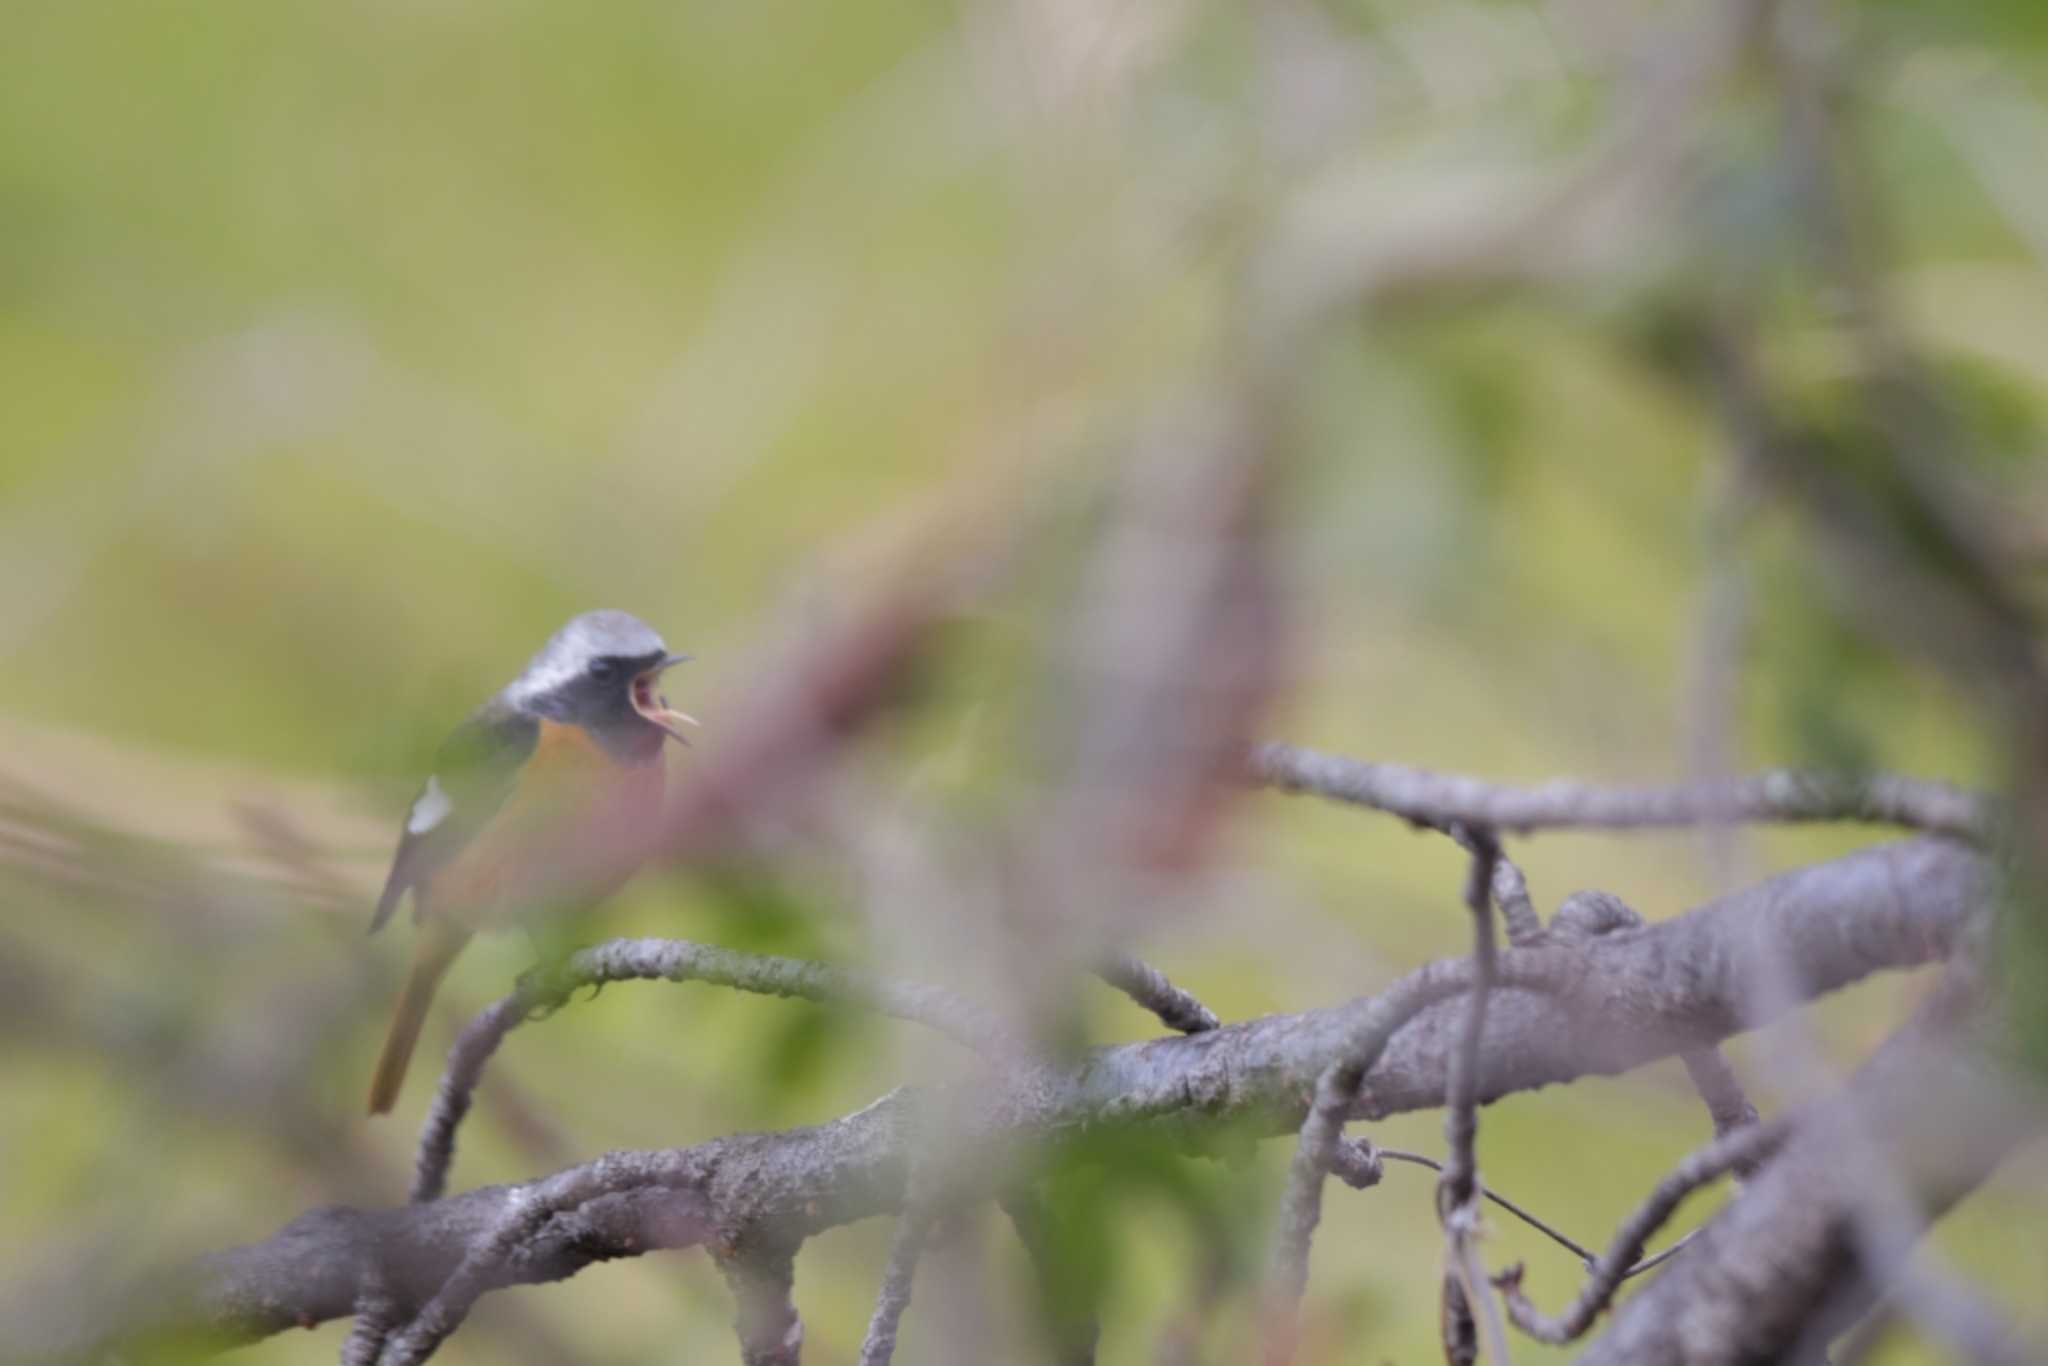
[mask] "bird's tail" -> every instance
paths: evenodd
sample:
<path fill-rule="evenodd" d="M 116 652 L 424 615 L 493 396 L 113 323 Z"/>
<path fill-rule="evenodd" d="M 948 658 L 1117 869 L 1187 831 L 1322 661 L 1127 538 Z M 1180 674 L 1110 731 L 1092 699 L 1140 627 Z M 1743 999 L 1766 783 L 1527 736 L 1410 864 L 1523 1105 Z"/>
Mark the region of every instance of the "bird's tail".
<path fill-rule="evenodd" d="M 368 1098 L 368 1112 L 373 1115 L 388 1113 L 393 1107 L 421 1033 L 434 994 L 445 973 L 470 937 L 470 930 L 438 918 L 424 921 L 408 977 L 398 1002 L 375 1071 Z"/>

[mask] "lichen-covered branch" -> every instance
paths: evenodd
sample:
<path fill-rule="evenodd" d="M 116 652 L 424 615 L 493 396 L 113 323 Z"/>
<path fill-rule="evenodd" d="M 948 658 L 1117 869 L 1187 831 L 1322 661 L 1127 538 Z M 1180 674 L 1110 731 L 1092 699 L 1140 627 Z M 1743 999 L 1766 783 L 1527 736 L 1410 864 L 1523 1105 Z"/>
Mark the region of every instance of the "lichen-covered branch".
<path fill-rule="evenodd" d="M 1253 781 L 1289 792 L 1302 792 L 1382 811 L 1437 829 L 1461 824 L 1514 832 L 1567 828 L 1637 829 L 1737 822 L 1808 822 L 1847 821 L 1894 825 L 1987 844 L 1995 835 L 2000 821 L 1996 806 L 1985 796 L 1938 782 L 1885 774 L 1852 776 L 1779 769 L 1731 780 L 1650 787 L 1609 787 L 1572 780 L 1555 780 L 1532 786 L 1512 786 L 1385 763 L 1367 762 L 1283 744 L 1264 744 L 1249 755 L 1248 774 Z"/>
<path fill-rule="evenodd" d="M 930 1212 L 913 1203 L 899 1216 L 871 1319 L 858 1355 L 859 1366 L 888 1366 L 893 1356 L 901 1318 L 910 1301 L 916 1270 L 930 1232 L 931 1220 Z"/>
<path fill-rule="evenodd" d="M 1742 1126 L 1755 1123 L 1758 1118 L 1731 1066 L 1715 1047 L 1683 1051 L 1679 1056 L 1695 1089 L 1707 1107 L 1716 1137 L 1725 1137 Z M 1592 889 L 1572 894 L 1559 909 L 1552 928 L 1559 938 L 1575 943 L 1624 930 L 1640 929 L 1646 923 L 1641 914 L 1613 894 Z"/>
<path fill-rule="evenodd" d="M 1437 1208 L 1446 1239 L 1446 1264 L 1453 1274 L 1444 1291 L 1444 1330 L 1447 1355 L 1468 1337 L 1462 1322 L 1478 1304 L 1476 1327 L 1483 1330 L 1487 1361 L 1507 1366 L 1508 1354 L 1504 1332 L 1475 1243 L 1478 1220 L 1477 1112 L 1476 1077 L 1488 1003 L 1498 966 L 1493 919 L 1493 891 L 1501 851 L 1491 828 L 1466 826 L 1461 831 L 1472 857 L 1464 897 L 1473 924 L 1472 987 L 1468 994 L 1464 1024 L 1447 1083 L 1445 1125 L 1448 1149 L 1437 1192 Z"/>
<path fill-rule="evenodd" d="M 514 1278 L 531 1242 L 557 1217 L 631 1189 L 676 1190 L 678 1204 L 688 1209 L 681 1217 L 693 1241 L 702 1241 L 710 1232 L 702 1199 L 689 1189 L 690 1172 L 686 1163 L 671 1164 L 662 1154 L 612 1154 L 540 1181 L 509 1188 L 491 1227 L 467 1246 L 449 1274 L 403 1326 L 390 1337 L 378 1359 L 380 1366 L 419 1366 L 462 1324 L 480 1296 Z"/>
<path fill-rule="evenodd" d="M 1507 939 L 1511 945 L 1527 946 L 1539 943 L 1544 932 L 1541 919 L 1534 905 L 1521 869 L 1512 859 L 1497 853 L 1493 867 L 1492 888 L 1494 899 L 1500 910 Z"/>
<path fill-rule="evenodd" d="M 1464 898 L 1473 922 L 1472 964 L 1474 984 L 1468 998 L 1465 1023 L 1448 1081 L 1445 1118 L 1448 1153 L 1441 1177 L 1440 1212 L 1471 1205 L 1477 1185 L 1477 1166 L 1474 1151 L 1477 1134 L 1477 1104 L 1476 1083 L 1480 1051 L 1484 1043 L 1487 1005 L 1498 962 L 1492 913 L 1492 893 L 1500 851 L 1492 832 L 1482 828 L 1471 832 L 1474 849 Z"/>
<path fill-rule="evenodd" d="M 742 1366 L 798 1366 L 805 1331 L 793 1300 L 795 1247 L 784 1242 L 717 1253 L 716 1262 L 735 1298 L 734 1328 L 740 1345 Z"/>
<path fill-rule="evenodd" d="M 1290 1358 L 1293 1318 L 1306 1285 L 1310 1245 L 1320 1220 L 1323 1180 L 1336 1163 L 1344 1126 L 1363 1082 L 1393 1035 L 1427 1008 L 1471 988 L 1476 976 L 1469 962 L 1441 962 L 1407 978 L 1371 1002 L 1339 1040 L 1335 1057 L 1318 1075 L 1309 1112 L 1301 1125 L 1280 1210 L 1267 1298 L 1268 1330 L 1274 1341 L 1267 1360 Z M 1445 1087 L 1463 1044 L 1462 1033 L 1456 1048 L 1445 1051 Z"/>
<path fill-rule="evenodd" d="M 1707 1108 L 1716 1138 L 1725 1138 L 1743 1128 L 1758 1123 L 1758 1113 L 1748 1099 L 1728 1062 L 1717 1048 L 1688 1050 L 1680 1056 L 1695 1090 Z"/>
<path fill-rule="evenodd" d="M 1184 1034 L 1202 1033 L 1219 1027 L 1218 1017 L 1191 994 L 1177 986 L 1160 971 L 1134 956 L 1118 955 L 1098 970 L 1103 980 L 1155 1015 L 1168 1027 Z"/>
<path fill-rule="evenodd" d="M 411 1199 L 429 1201 L 443 1193 L 457 1134 L 485 1065 L 510 1031 L 529 1019 L 563 1005 L 578 988 L 628 980 L 696 981 L 761 994 L 846 1005 L 926 1025 L 990 1057 L 1012 1054 L 1014 1045 L 987 1014 L 946 990 L 807 961 L 744 952 L 681 940 L 621 938 L 578 951 L 561 964 L 527 974 L 512 993 L 481 1012 L 466 1025 L 452 1047 L 419 1139 Z"/>
<path fill-rule="evenodd" d="M 1852 1165 L 1841 1161 L 1845 1131 L 1875 1145 L 1910 1191 L 1913 1235 L 1976 1187 L 2015 1146 L 2042 1131 L 2041 1100 L 1984 1052 L 1966 992 L 1948 992 L 1936 998 L 1861 1068 L 1841 1096 L 1819 1103 L 1732 1203 L 1704 1227 L 1667 1271 L 1617 1310 L 1611 1325 L 1581 1358 L 1582 1366 L 1717 1366 L 1741 1362 L 1801 1359 L 1860 1317 L 1888 1286 L 1906 1287 L 1903 1246 L 1889 1251 L 1896 1261 L 1878 1263 L 1857 1231 L 1860 1204 L 1869 1198 Z M 2030 1360 L 2003 1331 L 1974 1325 L 1955 1336 L 1978 1339 L 1971 1351 L 1988 1360 Z M 1723 1142 L 1741 1144 L 1758 1129 Z"/>
<path fill-rule="evenodd" d="M 200 1329 L 220 1340 L 245 1340 L 351 1313 L 374 1276 L 420 1330 L 495 1286 L 559 1279 L 601 1260 L 718 1240 L 796 1241 L 825 1228 L 900 1209 L 918 1099 L 902 1091 L 831 1123 L 768 1134 L 741 1134 L 677 1150 L 619 1154 L 525 1185 L 489 1188 L 391 1210 L 314 1210 L 266 1241 L 209 1256 L 156 1296 L 146 1329 Z M 1815 996 L 1879 971 L 1943 958 L 1991 897 L 1991 872 L 1982 857 L 1949 841 L 1921 839 L 1880 846 L 1776 878 L 1671 920 L 1581 943 L 1502 951 L 1475 1084 L 1480 1101 L 1592 1073 L 1613 1073 L 1700 1047 L 1762 1022 L 1748 1014 L 1753 963 L 1767 954 Z M 957 1199 L 999 1194 L 1011 1145 L 1044 1142 L 1084 1124 L 1153 1122 L 1195 1144 L 1225 1118 L 1279 1134 L 1301 1125 L 1305 1097 L 1339 1060 L 1361 1064 L 1321 1113 L 1370 1116 L 1440 1106 L 1465 1013 L 1456 998 L 1472 984 L 1467 961 L 1430 964 L 1376 993 L 1339 1006 L 1230 1024 L 1211 1031 L 1095 1050 L 1071 1066 L 1024 1066 L 973 1082 L 971 1141 L 980 1155 Z M 417 1309 L 441 1300 L 424 1326 Z"/>

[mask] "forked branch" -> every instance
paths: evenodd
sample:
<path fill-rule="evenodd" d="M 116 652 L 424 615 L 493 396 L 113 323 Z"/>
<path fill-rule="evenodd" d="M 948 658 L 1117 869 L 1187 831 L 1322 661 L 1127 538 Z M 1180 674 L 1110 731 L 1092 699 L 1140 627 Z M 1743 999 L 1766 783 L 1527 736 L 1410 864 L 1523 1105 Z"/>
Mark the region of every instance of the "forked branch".
<path fill-rule="evenodd" d="M 1751 1124 L 1692 1154 L 1660 1182 L 1618 1230 L 1605 1253 L 1592 1265 L 1589 1277 L 1568 1309 L 1556 1317 L 1543 1315 L 1521 1292 L 1522 1267 L 1516 1263 L 1494 1279 L 1506 1299 L 1510 1319 L 1518 1329 L 1544 1343 L 1563 1344 L 1583 1335 L 1609 1303 L 1623 1282 L 1637 1270 L 1647 1240 L 1664 1225 L 1689 1193 L 1733 1170 L 1758 1163 L 1783 1143 L 1789 1126 L 1781 1120 L 1768 1124 Z"/>
<path fill-rule="evenodd" d="M 848 1006 L 926 1025 L 989 1057 L 1015 1056 L 1015 1047 L 1000 1027 L 982 1011 L 948 991 L 808 961 L 748 953 L 680 940 L 621 938 L 577 952 L 561 964 L 526 974 L 512 993 L 473 1017 L 452 1047 L 419 1139 L 411 1199 L 418 1203 L 438 1198 L 444 1191 L 457 1129 L 468 1111 L 482 1071 L 506 1036 L 523 1022 L 562 1006 L 580 988 L 630 980 L 696 981 L 755 993 Z"/>

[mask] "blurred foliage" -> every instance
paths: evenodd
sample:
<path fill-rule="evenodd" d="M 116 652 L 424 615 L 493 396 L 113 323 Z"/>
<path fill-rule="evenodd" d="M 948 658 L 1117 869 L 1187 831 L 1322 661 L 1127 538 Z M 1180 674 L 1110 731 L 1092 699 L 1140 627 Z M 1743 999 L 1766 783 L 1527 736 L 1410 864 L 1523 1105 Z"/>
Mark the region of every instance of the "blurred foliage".
<path fill-rule="evenodd" d="M 911 707 L 864 754 L 851 808 L 881 822 L 935 807 L 949 865 L 995 857 L 984 833 L 1048 782 L 1046 681 L 1113 469 L 1161 398 L 1201 386 L 1243 300 L 1242 256 L 1335 205 L 1346 230 L 1502 215 L 1518 189 L 1564 174 L 1660 85 L 1636 66 L 1699 7 L 1374 0 L 1282 7 L 867 4 L 29 3 L 12 7 L 0 56 L 0 909 L 7 1104 L 0 1112 L 0 1305 L 64 1309 L 85 1284 L 272 1229 L 308 1203 L 399 1198 L 426 1080 L 416 1076 L 395 1123 L 365 1124 L 358 1097 L 404 945 L 359 937 L 403 805 L 444 731 L 575 610 L 627 607 L 697 654 L 671 690 L 715 732 L 778 632 L 801 636 L 884 575 L 876 545 L 963 483 L 1031 534 L 995 592 L 954 629 Z M 1275 731 L 1322 747 L 1499 777 L 1651 778 L 1683 771 L 1708 492 L 1727 441 L 1691 367 L 1700 310 L 1740 294 L 1773 387 L 1863 487 L 1890 474 L 1858 388 L 1851 323 L 1809 240 L 1802 178 L 1765 61 L 1749 58 L 1695 110 L 1676 167 L 1566 268 L 1504 285 L 1340 310 L 1291 372 L 1283 540 L 1300 658 Z M 2048 496 L 2039 455 L 2048 377 L 2048 196 L 2037 170 L 2048 113 L 2048 9 L 1872 0 L 1806 9 L 1855 75 L 1841 98 L 1892 300 L 1928 363 L 1966 476 L 2040 559 Z M 670 1144 L 837 1115 L 924 1067 L 933 1046 L 900 1026 L 694 986 L 624 985 L 514 1036 L 464 1134 L 457 1183 L 520 1178 L 613 1146 Z M 1227 1017 L 1338 1001 L 1463 944 L 1455 850 L 1360 813 L 1257 799 L 1243 806 L 1222 886 L 1144 950 Z M 1736 756 L 2001 782 L 2005 750 L 1962 688 L 1868 633 L 1820 571 L 1805 523 L 1768 505 L 1739 530 L 1752 591 Z M 1088 1137 L 1047 1182 L 1069 1296 L 1102 1302 L 1106 1361 L 1147 1360 L 1162 1331 L 1206 1307 L 1201 1359 L 1244 1359 L 1252 1276 L 1285 1145 L 1233 1165 L 1172 1157 L 1124 1134 Z M 1487 1180 L 1594 1243 L 1705 1129 L 1675 1067 L 1491 1106 L 1480 1140 Z M 448 1362 L 730 1360 L 729 1303 L 704 1259 L 661 1257 L 486 1301 Z M 1404 1169 L 1369 1194 L 1335 1191 L 1315 1259 L 1305 1359 L 1430 1360 L 1440 1246 L 1427 1181 Z M 842 868 L 804 865 L 643 880 L 580 933 L 664 933 L 801 956 L 924 962 Z M 1541 905 L 1598 884 L 1663 917 L 1715 891 L 1718 875 L 1690 838 L 1546 838 L 1519 849 Z M 2040 1329 L 2048 1262 L 2038 1160 L 1971 1201 L 1936 1241 Z M 889 1235 L 874 1221 L 815 1240 L 798 1279 L 814 1358 L 850 1358 Z M 1919 987 L 1879 982 L 1816 1012 L 1844 1059 L 1868 1051 Z M 532 952 L 506 935 L 464 957 L 434 1031 L 505 988 Z M 1568 1258 L 1504 1225 L 1487 1249 L 1554 1307 L 1576 1278 Z M 1830 855 L 1869 833 L 1766 831 L 1747 843 L 1759 867 Z M 343 1331 L 335 1324 L 246 1352 L 262 1362 L 331 1361 Z M 1022 1316 L 1036 1291 L 993 1232 L 991 1293 Z M 1114 1000 L 1085 1011 L 1099 1038 L 1140 1037 L 1150 1022 Z M 906 1360 L 940 1353 L 923 1290 L 904 1327 Z M 1382 1125 L 1389 1142 L 1439 1150 L 1435 1116 Z M 924 936 L 972 942 L 970 907 Z M 1883 1362 L 1937 1360 L 1902 1342 Z"/>

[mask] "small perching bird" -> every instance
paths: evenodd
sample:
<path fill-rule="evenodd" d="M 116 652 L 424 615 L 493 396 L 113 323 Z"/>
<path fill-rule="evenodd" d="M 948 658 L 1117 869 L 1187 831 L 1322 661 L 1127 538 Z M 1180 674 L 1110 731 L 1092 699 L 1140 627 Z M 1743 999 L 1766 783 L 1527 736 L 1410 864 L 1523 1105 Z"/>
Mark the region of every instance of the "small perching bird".
<path fill-rule="evenodd" d="M 438 983 L 474 931 L 549 908 L 601 900 L 625 881 L 663 808 L 665 740 L 688 743 L 680 727 L 695 720 L 669 707 L 658 686 L 661 673 L 688 657 L 670 652 L 658 634 L 625 611 L 599 610 L 577 616 L 556 632 L 513 681 L 466 719 L 440 748 L 435 769 L 410 809 L 370 930 L 380 929 L 409 890 L 421 935 L 368 1093 L 370 1114 L 392 1109 Z"/>

